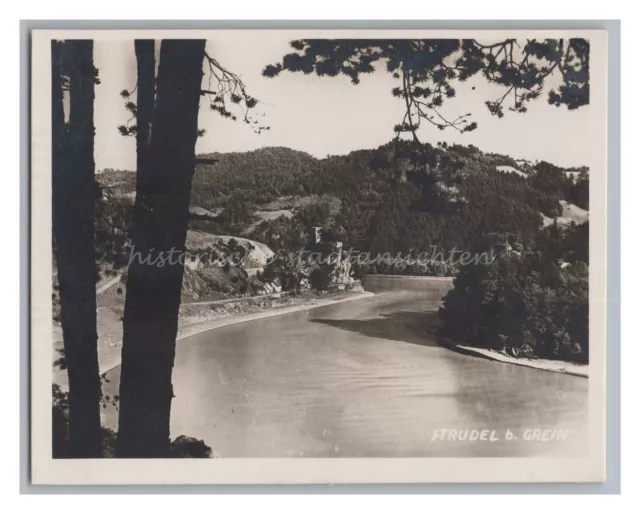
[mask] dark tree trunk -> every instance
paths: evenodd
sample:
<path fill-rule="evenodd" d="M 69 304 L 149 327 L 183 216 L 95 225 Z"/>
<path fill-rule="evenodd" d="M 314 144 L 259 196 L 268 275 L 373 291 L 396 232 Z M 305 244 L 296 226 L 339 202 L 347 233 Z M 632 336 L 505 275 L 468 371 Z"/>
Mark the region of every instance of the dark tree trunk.
<path fill-rule="evenodd" d="M 98 364 L 96 318 L 96 270 L 94 250 L 94 206 L 96 198 L 93 115 L 95 71 L 93 64 L 93 41 L 52 42 L 52 217 L 58 275 L 65 357 L 69 380 L 69 457 L 85 458 L 101 456 L 100 425 L 100 400 L 101 388 Z M 69 90 L 69 123 L 65 123 L 62 81 Z"/>
<path fill-rule="evenodd" d="M 163 40 L 161 48 L 149 152 L 138 171 L 132 242 L 133 260 L 129 266 L 125 307 L 120 394 L 118 453 L 119 457 L 168 457 L 170 441 L 170 412 L 173 393 L 171 378 L 174 359 L 184 261 L 177 258 L 184 251 L 188 222 L 191 185 L 194 169 L 194 156 L 205 44 L 205 40 Z M 171 251 L 174 258 L 160 267 L 158 259 L 169 256 Z M 138 104 L 144 99 L 139 95 Z"/>

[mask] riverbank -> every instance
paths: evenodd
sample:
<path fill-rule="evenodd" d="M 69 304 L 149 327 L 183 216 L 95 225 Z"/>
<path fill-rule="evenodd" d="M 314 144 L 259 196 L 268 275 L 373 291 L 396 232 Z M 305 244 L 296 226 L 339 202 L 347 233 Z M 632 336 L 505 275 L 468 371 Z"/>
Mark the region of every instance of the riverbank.
<path fill-rule="evenodd" d="M 177 341 L 203 332 L 221 327 L 294 312 L 374 296 L 373 292 L 357 291 L 328 293 L 319 295 L 306 291 L 296 296 L 281 294 L 231 299 L 219 301 L 188 303 L 182 304 L 180 309 Z M 118 366 L 121 362 L 123 306 L 102 307 L 97 311 L 98 334 L 98 355 L 100 374 L 104 373 Z M 54 336 L 54 361 L 59 358 L 62 347 L 62 334 L 60 325 L 56 323 L 53 328 Z M 52 381 L 66 388 L 67 382 L 67 372 L 54 365 Z"/>
<path fill-rule="evenodd" d="M 565 374 L 585 378 L 589 378 L 589 368 L 588 364 L 579 364 L 571 362 L 547 359 L 539 359 L 517 358 L 509 356 L 497 351 L 488 349 L 468 346 L 460 344 L 450 339 L 437 334 L 437 330 L 432 327 L 430 330 L 436 337 L 438 344 L 453 351 L 463 354 L 495 361 L 552 372 Z"/>

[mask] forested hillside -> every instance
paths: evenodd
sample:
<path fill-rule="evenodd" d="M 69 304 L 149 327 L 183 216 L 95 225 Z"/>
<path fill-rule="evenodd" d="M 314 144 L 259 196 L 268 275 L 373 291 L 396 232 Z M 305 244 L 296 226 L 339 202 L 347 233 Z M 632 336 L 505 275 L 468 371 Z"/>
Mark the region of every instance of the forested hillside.
<path fill-rule="evenodd" d="M 570 203 L 588 211 L 588 170 L 564 169 L 545 162 L 533 164 L 504 155 L 485 153 L 473 146 L 439 144 L 435 146 L 400 142 L 387 144 L 376 149 L 355 151 L 350 154 L 317 159 L 306 153 L 282 147 L 267 148 L 241 153 L 208 154 L 200 157 L 218 160 L 214 165 L 198 165 L 192 186 L 192 213 L 196 208 L 216 213 L 216 217 L 193 216 L 192 227 L 214 233 L 239 236 L 249 235 L 275 249 L 298 249 L 307 237 L 311 226 L 324 226 L 328 238 L 340 240 L 362 251 L 387 252 L 427 251 L 434 247 L 441 249 L 468 249 L 479 235 L 488 232 L 517 233 L 524 243 L 533 242 L 543 224 L 550 225 L 557 218 L 559 225 L 571 223 L 562 214 Z M 100 183 L 109 189 L 130 197 L 135 188 L 135 174 L 116 170 L 106 170 L 98 176 Z"/>
<path fill-rule="evenodd" d="M 310 225 L 322 225 L 335 237 L 363 251 L 388 251 L 427 250 L 434 246 L 468 248 L 477 235 L 488 231 L 519 233 L 525 242 L 534 238 L 545 217 L 552 220 L 562 216 L 561 199 L 588 209 L 588 176 L 585 171 L 577 178 L 561 168 L 543 162 L 532 165 L 504 155 L 484 153 L 475 147 L 443 144 L 433 147 L 425 144 L 417 151 L 415 145 L 390 143 L 374 150 L 358 150 L 346 155 L 316 159 L 305 153 L 283 148 L 267 148 L 245 153 L 211 154 L 205 157 L 219 159 L 216 165 L 198 166 L 192 190 L 192 204 L 212 210 L 224 209 L 223 221 L 214 230 L 239 235 L 249 227 L 253 237 L 275 247 L 288 246 L 286 239 L 299 240 L 298 233 L 304 233 Z M 339 200 L 339 211 L 327 207 L 330 197 Z M 505 171 L 514 168 L 518 173 Z"/>

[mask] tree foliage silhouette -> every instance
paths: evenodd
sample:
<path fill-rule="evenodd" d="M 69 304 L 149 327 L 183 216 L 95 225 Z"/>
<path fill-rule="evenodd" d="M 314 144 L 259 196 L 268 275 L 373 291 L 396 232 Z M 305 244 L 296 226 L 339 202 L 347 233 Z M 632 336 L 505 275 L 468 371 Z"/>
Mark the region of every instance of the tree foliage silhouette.
<path fill-rule="evenodd" d="M 589 43 L 583 39 L 565 39 L 528 40 L 521 45 L 515 38 L 484 44 L 472 39 L 379 39 L 336 39 L 293 40 L 290 44 L 295 51 L 284 56 L 281 62 L 266 66 L 263 71 L 264 77 L 274 77 L 285 71 L 334 77 L 340 75 L 348 76 L 354 84 L 358 84 L 362 75 L 373 73 L 377 62 L 384 62 L 386 69 L 400 84 L 392 89 L 392 95 L 403 100 L 405 111 L 401 122 L 393 128 L 398 137 L 403 133 L 410 133 L 414 140 L 418 140 L 417 131 L 424 121 L 441 130 L 450 128 L 464 133 L 477 129 L 477 123 L 471 120 L 471 113 L 464 113 L 452 120 L 444 116 L 440 110 L 446 100 L 456 97 L 456 83 L 463 82 L 478 74 L 482 75 L 487 81 L 505 87 L 505 93 L 497 98 L 487 100 L 486 105 L 492 115 L 503 117 L 505 105 L 513 112 L 526 113 L 528 103 L 540 97 L 548 78 L 554 74 L 561 74 L 562 82 L 559 87 L 548 92 L 549 103 L 574 109 L 589 103 Z"/>

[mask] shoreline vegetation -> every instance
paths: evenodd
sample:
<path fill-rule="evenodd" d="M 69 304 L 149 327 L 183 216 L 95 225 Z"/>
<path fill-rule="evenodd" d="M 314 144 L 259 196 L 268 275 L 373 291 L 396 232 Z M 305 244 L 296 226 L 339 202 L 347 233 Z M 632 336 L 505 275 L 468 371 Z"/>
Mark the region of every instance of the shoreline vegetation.
<path fill-rule="evenodd" d="M 473 346 L 468 343 L 454 340 L 445 334 L 443 320 L 439 321 L 426 328 L 426 334 L 434 338 L 439 345 L 449 350 L 466 355 L 540 370 L 566 374 L 585 378 L 589 378 L 589 363 L 582 363 L 559 359 L 531 358 L 523 356 L 516 357 L 507 354 L 505 350 L 499 350 L 477 346 Z M 450 282 L 452 291 L 455 277 L 444 277 L 413 275 L 367 274 L 367 278 L 382 277 L 386 280 L 397 281 L 408 280 L 435 283 Z"/>

